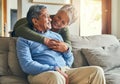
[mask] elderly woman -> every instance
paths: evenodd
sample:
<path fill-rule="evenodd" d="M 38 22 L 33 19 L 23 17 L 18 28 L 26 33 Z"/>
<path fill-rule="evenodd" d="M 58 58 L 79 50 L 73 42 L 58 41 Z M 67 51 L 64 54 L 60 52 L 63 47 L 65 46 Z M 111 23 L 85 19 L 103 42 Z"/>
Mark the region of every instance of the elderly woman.
<path fill-rule="evenodd" d="M 75 9 L 72 5 L 65 5 L 60 9 L 59 9 L 56 15 L 52 15 L 50 16 L 52 20 L 51 25 L 52 23 L 52 26 L 51 30 L 60 34 L 62 37 L 64 41 L 65 42 L 60 42 L 55 40 L 49 39 L 36 33 L 35 30 L 34 30 L 29 26 L 28 25 L 26 18 L 23 18 L 16 22 L 15 26 L 14 27 L 14 35 L 11 36 L 20 36 L 28 39 L 31 40 L 42 43 L 46 45 L 50 48 L 57 51 L 61 52 L 65 52 L 68 48 L 68 47 L 72 49 L 71 47 L 71 43 L 69 37 L 69 31 L 67 27 L 68 26 L 75 22 L 77 18 L 77 13 Z M 48 15 L 44 16 L 47 17 L 48 17 Z"/>

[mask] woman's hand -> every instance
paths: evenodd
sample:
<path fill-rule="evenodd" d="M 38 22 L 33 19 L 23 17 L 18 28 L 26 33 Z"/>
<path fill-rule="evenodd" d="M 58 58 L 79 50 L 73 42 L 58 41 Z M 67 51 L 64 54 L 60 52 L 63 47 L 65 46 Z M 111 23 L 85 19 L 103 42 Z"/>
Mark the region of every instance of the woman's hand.
<path fill-rule="evenodd" d="M 44 44 L 49 47 L 50 45 L 49 46 L 50 40 L 49 38 L 44 38 Z"/>
<path fill-rule="evenodd" d="M 52 43 L 56 45 L 51 46 L 52 49 L 56 51 L 62 52 L 66 52 L 68 50 L 68 46 L 63 42 L 54 40 L 51 40 L 51 44 Z"/>
<path fill-rule="evenodd" d="M 50 48 L 56 51 L 63 52 L 67 51 L 68 50 L 68 46 L 63 42 L 51 39 L 47 38 L 46 37 L 44 43 L 45 41 L 45 45 L 46 45 Z"/>

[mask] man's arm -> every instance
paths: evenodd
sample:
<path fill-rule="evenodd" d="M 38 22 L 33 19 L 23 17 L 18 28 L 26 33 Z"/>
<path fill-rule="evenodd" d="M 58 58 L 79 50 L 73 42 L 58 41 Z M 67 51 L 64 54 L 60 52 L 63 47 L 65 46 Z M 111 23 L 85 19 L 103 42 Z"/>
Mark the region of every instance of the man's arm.
<path fill-rule="evenodd" d="M 18 38 L 17 43 L 17 55 L 21 66 L 23 71 L 26 73 L 31 74 L 38 74 L 44 71 L 55 70 L 55 66 L 50 66 L 46 64 L 41 64 L 36 61 L 33 60 L 31 55 L 29 45 L 30 47 L 30 43 L 26 40 L 22 38 Z"/>
<path fill-rule="evenodd" d="M 74 60 L 73 53 L 72 54 L 71 49 L 68 49 L 67 51 L 63 53 L 64 60 L 66 61 L 66 65 L 69 67 L 71 67 Z"/>

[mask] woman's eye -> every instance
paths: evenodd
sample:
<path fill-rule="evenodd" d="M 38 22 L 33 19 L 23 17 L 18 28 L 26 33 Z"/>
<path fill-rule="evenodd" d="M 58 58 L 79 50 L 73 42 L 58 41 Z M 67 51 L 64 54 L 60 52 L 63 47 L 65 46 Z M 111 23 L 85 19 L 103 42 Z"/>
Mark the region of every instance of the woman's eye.
<path fill-rule="evenodd" d="M 58 16 L 59 21 L 60 19 L 62 18 Z"/>

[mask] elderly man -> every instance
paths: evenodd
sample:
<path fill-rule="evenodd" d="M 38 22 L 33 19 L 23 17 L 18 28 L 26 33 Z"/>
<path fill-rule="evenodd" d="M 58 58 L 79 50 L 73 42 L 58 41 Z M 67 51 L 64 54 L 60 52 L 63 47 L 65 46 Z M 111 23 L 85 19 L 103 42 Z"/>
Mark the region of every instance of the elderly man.
<path fill-rule="evenodd" d="M 28 80 L 30 83 L 31 84 L 105 84 L 105 80 L 103 71 L 100 67 L 94 66 L 88 67 L 74 68 L 70 68 L 73 62 L 73 55 L 69 48 L 68 48 L 63 52 L 62 53 L 57 51 L 55 51 L 47 47 L 46 45 L 33 41 L 20 37 L 18 37 L 17 44 L 17 55 L 21 66 L 23 71 L 28 74 Z M 49 30 L 51 27 L 51 18 L 50 18 L 46 7 L 42 5 L 35 5 L 31 6 L 27 14 L 27 18 L 29 25 L 33 30 L 39 34 L 51 39 L 54 39 L 56 41 L 63 41 L 62 37 L 57 33 L 53 32 Z"/>

